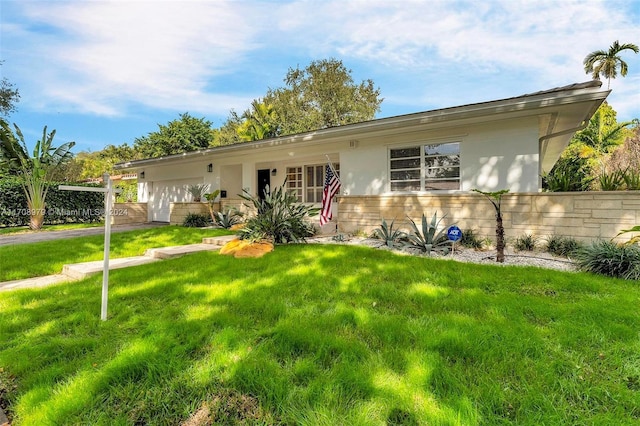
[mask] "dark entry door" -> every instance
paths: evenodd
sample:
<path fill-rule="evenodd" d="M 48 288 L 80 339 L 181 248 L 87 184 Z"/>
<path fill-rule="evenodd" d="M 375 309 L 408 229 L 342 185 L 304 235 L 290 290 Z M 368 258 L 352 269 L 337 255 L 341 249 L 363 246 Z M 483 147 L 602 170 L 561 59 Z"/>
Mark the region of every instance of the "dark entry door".
<path fill-rule="evenodd" d="M 258 191 L 258 195 L 260 199 L 264 199 L 264 192 L 268 185 L 270 188 L 270 170 L 268 169 L 260 169 L 262 170 L 258 170 L 258 186 L 257 184 Z"/>

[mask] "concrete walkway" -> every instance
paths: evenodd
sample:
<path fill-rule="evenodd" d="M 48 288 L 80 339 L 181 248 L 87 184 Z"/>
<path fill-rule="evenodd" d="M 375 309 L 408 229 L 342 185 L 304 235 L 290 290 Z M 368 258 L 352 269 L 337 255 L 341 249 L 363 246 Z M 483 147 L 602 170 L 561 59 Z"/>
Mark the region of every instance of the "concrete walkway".
<path fill-rule="evenodd" d="M 235 237 L 234 235 L 217 237 L 210 237 L 204 238 L 202 243 L 196 244 L 148 249 L 144 255 L 124 258 L 110 259 L 109 266 L 109 270 L 117 269 L 145 264 L 165 259 L 173 258 L 194 252 L 219 250 L 221 246 Z M 96 261 L 64 265 L 61 274 L 4 282 L 0 283 L 0 291 L 6 291 L 18 289 L 43 287 L 49 285 L 83 279 L 94 274 L 103 273 L 103 260 Z"/>
<path fill-rule="evenodd" d="M 0 246 L 5 245 L 12 245 L 71 238 L 93 235 L 104 235 L 104 226 L 85 228 L 69 230 L 47 231 L 26 231 L 24 232 L 0 235 Z M 168 226 L 168 223 L 155 222 L 151 223 L 124 225 L 112 225 L 111 230 L 112 233 L 151 228 L 162 226 Z"/>

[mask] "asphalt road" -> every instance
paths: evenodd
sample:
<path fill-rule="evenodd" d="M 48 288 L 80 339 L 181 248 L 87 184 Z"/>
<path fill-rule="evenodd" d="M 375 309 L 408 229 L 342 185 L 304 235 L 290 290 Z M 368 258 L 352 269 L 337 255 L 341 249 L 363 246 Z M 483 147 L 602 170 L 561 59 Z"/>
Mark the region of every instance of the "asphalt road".
<path fill-rule="evenodd" d="M 0 246 L 21 244 L 71 238 L 92 235 L 99 235 L 104 234 L 104 226 L 98 227 L 70 230 L 48 231 L 31 231 L 20 233 L 0 235 Z M 114 225 L 110 228 L 112 233 L 163 226 L 167 226 L 167 223 L 145 223 L 147 224 L 124 225 Z"/>

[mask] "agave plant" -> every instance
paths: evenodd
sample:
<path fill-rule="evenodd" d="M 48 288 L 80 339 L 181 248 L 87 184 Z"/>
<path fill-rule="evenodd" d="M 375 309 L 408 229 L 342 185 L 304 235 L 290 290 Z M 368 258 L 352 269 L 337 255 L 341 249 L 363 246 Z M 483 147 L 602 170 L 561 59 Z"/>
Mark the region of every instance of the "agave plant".
<path fill-rule="evenodd" d="M 446 236 L 446 228 L 439 229 L 441 221 L 446 217 L 446 215 L 438 219 L 436 211 L 432 217 L 429 223 L 426 217 L 423 213 L 420 227 L 410 218 L 408 217 L 413 232 L 408 235 L 409 247 L 415 248 L 430 255 L 432 251 L 445 253 L 451 251 L 451 242 Z"/>
<path fill-rule="evenodd" d="M 193 184 L 195 185 L 190 185 L 187 187 L 187 191 L 192 195 L 194 203 L 195 202 L 200 202 L 202 198 L 208 190 L 209 188 L 209 184 Z"/>
<path fill-rule="evenodd" d="M 381 225 L 373 231 L 373 237 L 379 239 L 383 240 L 388 247 L 393 248 L 397 248 L 403 245 L 402 241 L 407 238 L 407 234 L 399 229 L 394 229 L 394 219 L 389 226 L 383 217 Z"/>
<path fill-rule="evenodd" d="M 234 208 L 228 208 L 221 212 L 211 212 L 213 219 L 214 223 L 226 229 L 228 229 L 237 224 L 243 222 L 243 213 Z"/>

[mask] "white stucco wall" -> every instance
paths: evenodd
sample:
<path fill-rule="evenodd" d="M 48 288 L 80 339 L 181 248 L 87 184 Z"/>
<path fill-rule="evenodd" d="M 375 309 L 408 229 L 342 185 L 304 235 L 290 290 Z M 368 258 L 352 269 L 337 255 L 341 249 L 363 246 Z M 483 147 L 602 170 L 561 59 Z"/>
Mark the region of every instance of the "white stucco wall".
<path fill-rule="evenodd" d="M 486 191 L 508 189 L 512 192 L 539 192 L 538 122 L 535 117 L 521 119 L 495 122 L 487 124 L 435 131 L 423 134 L 410 133 L 395 135 L 391 137 L 359 140 L 356 148 L 340 150 L 340 161 L 343 179 L 342 195 L 373 195 L 390 194 L 389 177 L 389 148 L 435 143 L 461 142 L 461 191 L 469 191 L 474 188 Z"/>

